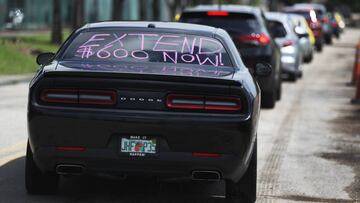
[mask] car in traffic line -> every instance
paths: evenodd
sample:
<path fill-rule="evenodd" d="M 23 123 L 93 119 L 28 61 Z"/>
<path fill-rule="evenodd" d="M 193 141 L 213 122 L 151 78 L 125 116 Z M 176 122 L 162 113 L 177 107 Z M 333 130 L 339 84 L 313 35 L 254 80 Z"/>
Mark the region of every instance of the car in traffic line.
<path fill-rule="evenodd" d="M 181 22 L 193 23 L 198 24 L 208 25 L 225 29 L 231 36 L 246 66 L 252 70 L 258 62 L 271 64 L 273 71 L 271 77 L 259 79 L 258 81 L 262 92 L 262 107 L 267 108 L 274 108 L 276 101 L 281 99 L 281 72 L 280 51 L 274 40 L 271 36 L 267 28 L 267 22 L 263 11 L 259 8 L 249 6 L 233 5 L 200 5 L 195 7 L 185 9 L 180 18 Z"/>
<path fill-rule="evenodd" d="M 303 54 L 299 38 L 304 36 L 299 36 L 295 32 L 295 27 L 289 14 L 280 13 L 276 12 L 267 12 L 265 15 L 268 22 L 268 28 L 272 36 L 275 40 L 279 47 L 281 47 L 281 65 L 282 73 L 291 81 L 296 81 L 298 77 L 302 76 L 302 71 L 301 67 Z M 307 32 L 303 29 L 303 35 Z"/>
<path fill-rule="evenodd" d="M 301 48 L 303 55 L 303 60 L 305 63 L 309 63 L 313 60 L 314 50 L 315 38 L 311 30 L 308 25 L 307 21 L 306 20 L 303 16 L 295 14 L 288 14 L 292 20 L 293 28 L 293 29 L 298 36 L 299 38 Z"/>
<path fill-rule="evenodd" d="M 29 139 L 26 157 L 26 187 L 29 194 L 42 194 L 56 192 L 60 175 L 99 174 L 118 175 L 122 177 L 131 176 L 154 176 L 160 179 L 213 181 L 226 180 L 226 198 L 235 199 L 243 195 L 252 203 L 256 198 L 257 129 L 260 109 L 260 90 L 255 78 L 243 64 L 235 46 L 226 31 L 213 27 L 181 23 L 147 22 L 104 22 L 85 25 L 72 34 L 56 54 L 50 53 L 40 54 L 37 58 L 40 69 L 31 82 L 30 86 L 28 106 L 28 125 Z M 254 75 L 258 78 L 269 76 L 271 72 L 270 65 L 258 63 Z"/>
<path fill-rule="evenodd" d="M 321 52 L 323 48 L 324 42 L 324 36 L 322 22 L 318 15 L 316 14 L 315 10 L 311 9 L 307 9 L 288 7 L 284 7 L 286 8 L 283 8 L 282 12 L 296 14 L 303 16 L 306 20 L 312 31 L 315 37 L 315 47 L 317 51 Z"/>

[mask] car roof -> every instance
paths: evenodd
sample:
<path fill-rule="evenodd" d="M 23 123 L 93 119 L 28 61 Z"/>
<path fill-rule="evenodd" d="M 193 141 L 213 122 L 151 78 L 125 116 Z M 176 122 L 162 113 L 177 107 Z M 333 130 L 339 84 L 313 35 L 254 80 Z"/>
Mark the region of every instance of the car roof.
<path fill-rule="evenodd" d="M 284 22 L 285 21 L 289 18 L 289 14 L 277 12 L 266 12 L 265 14 L 266 18 L 270 19 L 271 20 L 275 20 L 280 22 Z"/>
<path fill-rule="evenodd" d="M 234 13 L 238 12 L 239 13 L 254 13 L 258 14 L 261 13 L 261 9 L 256 7 L 241 5 L 233 5 L 229 4 L 221 5 L 215 4 L 213 5 L 199 5 L 194 7 L 188 8 L 186 8 L 184 12 L 198 12 L 215 11 L 219 10 L 220 11 L 234 12 Z"/>
<path fill-rule="evenodd" d="M 195 32 L 206 32 L 210 33 L 215 34 L 216 32 L 219 28 L 211 27 L 212 26 L 201 25 L 188 23 L 172 22 L 165 22 L 143 21 L 105 21 L 107 22 L 103 22 L 91 23 L 87 24 L 81 28 L 79 29 L 82 30 L 86 29 L 107 28 L 119 27 L 126 28 L 147 28 L 151 27 L 155 28 L 168 29 L 181 30 Z"/>

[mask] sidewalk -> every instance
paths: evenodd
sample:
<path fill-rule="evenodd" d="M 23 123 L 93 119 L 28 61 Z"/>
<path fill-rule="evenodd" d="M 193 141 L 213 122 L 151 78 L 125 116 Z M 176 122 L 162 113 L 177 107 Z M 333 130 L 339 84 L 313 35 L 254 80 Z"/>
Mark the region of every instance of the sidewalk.
<path fill-rule="evenodd" d="M 34 75 L 34 73 L 30 73 L 32 74 L 13 75 L 0 75 L 0 86 L 9 85 L 11 85 L 19 83 L 26 83 L 30 82 L 30 81 Z"/>

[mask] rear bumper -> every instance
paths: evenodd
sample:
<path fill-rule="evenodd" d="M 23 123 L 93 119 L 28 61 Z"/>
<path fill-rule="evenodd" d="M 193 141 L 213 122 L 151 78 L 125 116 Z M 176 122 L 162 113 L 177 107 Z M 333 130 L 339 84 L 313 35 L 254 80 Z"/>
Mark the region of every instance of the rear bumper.
<path fill-rule="evenodd" d="M 148 175 L 167 178 L 190 178 L 192 170 L 205 170 L 218 171 L 226 179 L 239 180 L 247 167 L 256 134 L 256 118 L 246 116 L 242 117 L 226 116 L 194 116 L 190 117 L 178 116 L 159 116 L 155 115 L 149 116 L 138 114 L 131 116 L 127 115 L 127 112 L 107 114 L 103 112 L 84 111 L 75 113 L 69 110 L 50 109 L 30 106 L 28 124 L 30 145 L 36 162 L 40 169 L 44 171 L 55 171 L 56 166 L 60 164 L 71 164 L 80 165 L 85 168 L 85 173 L 94 174 L 99 173 L 129 175 Z M 159 146 L 158 155 L 153 157 L 130 157 L 120 152 L 120 141 L 121 137 L 130 135 L 144 135 L 156 138 Z M 194 152 L 216 153 L 223 155 L 218 157 L 196 157 L 191 154 Z M 85 151 L 56 151 L 58 146 L 65 147 L 84 147 Z"/>

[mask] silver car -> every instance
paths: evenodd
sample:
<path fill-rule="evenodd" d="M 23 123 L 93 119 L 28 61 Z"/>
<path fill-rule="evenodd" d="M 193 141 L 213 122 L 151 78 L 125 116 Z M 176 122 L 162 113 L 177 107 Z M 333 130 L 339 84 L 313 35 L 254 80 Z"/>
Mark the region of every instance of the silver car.
<path fill-rule="evenodd" d="M 300 44 L 303 56 L 303 58 L 304 62 L 308 63 L 312 61 L 314 52 L 314 46 L 313 46 L 309 37 L 310 36 L 305 36 L 298 39 L 300 40 Z M 300 35 L 304 35 L 307 29 L 307 22 L 305 18 L 303 16 L 295 14 L 289 14 L 289 15 L 292 20 L 294 26 L 293 28 L 296 34 L 300 36 Z"/>
<path fill-rule="evenodd" d="M 293 29 L 294 26 L 291 19 L 289 15 L 287 14 L 272 12 L 267 12 L 265 16 L 266 16 L 268 27 L 272 36 L 275 40 L 277 45 L 280 47 L 281 53 L 281 63 L 282 71 L 283 75 L 287 77 L 291 81 L 296 81 L 298 77 L 301 77 L 302 73 L 301 63 L 303 62 L 302 56 L 302 52 L 299 37 Z"/>

